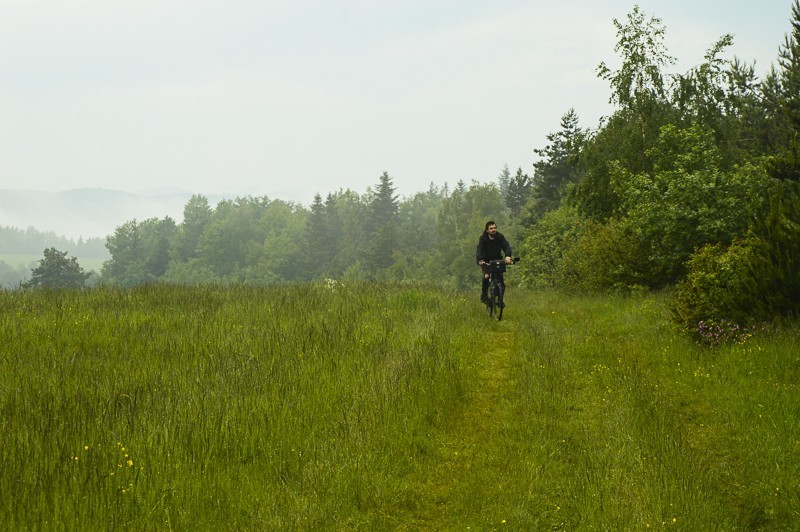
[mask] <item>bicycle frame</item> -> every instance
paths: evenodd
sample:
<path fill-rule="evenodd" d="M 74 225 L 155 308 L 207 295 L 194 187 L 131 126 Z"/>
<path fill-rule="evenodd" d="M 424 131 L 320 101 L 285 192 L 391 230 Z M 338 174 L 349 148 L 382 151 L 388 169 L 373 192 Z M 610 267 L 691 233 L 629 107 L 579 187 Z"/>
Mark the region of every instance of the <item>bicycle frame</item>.
<path fill-rule="evenodd" d="M 504 296 L 504 286 L 500 282 L 497 274 L 501 273 L 505 271 L 505 260 L 493 260 L 487 262 L 487 271 L 489 278 L 488 300 L 486 304 L 487 308 L 487 314 L 493 317 L 499 321 L 502 317 L 505 306 L 503 298 Z"/>

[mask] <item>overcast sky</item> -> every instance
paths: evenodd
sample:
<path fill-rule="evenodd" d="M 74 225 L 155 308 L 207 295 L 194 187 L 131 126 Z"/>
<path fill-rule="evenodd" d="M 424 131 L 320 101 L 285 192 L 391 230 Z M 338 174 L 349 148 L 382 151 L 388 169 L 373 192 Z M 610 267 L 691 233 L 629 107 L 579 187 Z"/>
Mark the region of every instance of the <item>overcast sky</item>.
<path fill-rule="evenodd" d="M 135 192 L 158 187 L 192 192 L 264 195 L 309 204 L 316 191 L 324 195 L 345 186 L 363 194 L 387 170 L 401 195 L 409 195 L 435 184 L 493 180 L 505 165 L 530 173 L 535 154 L 569 108 L 575 108 L 584 128 L 596 126 L 599 118 L 610 113 L 608 85 L 594 73 L 601 60 L 616 66 L 614 17 L 623 22 L 635 3 L 619 0 L 524 0 L 0 0 L 0 187 L 50 191 L 97 187 Z M 640 10 L 663 19 L 669 52 L 680 60 L 671 72 L 684 72 L 701 61 L 705 51 L 725 32 L 735 36 L 728 55 L 755 63 L 761 77 L 774 61 L 789 27 L 792 0 L 640 0 Z"/>

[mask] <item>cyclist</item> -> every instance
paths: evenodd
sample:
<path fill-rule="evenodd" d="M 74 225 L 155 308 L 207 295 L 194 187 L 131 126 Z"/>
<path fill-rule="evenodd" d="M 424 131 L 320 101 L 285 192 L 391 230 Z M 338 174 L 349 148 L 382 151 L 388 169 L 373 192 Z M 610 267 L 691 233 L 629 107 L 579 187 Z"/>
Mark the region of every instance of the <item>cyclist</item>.
<path fill-rule="evenodd" d="M 488 298 L 489 275 L 487 265 L 487 261 L 504 259 L 506 264 L 512 264 L 512 252 L 511 247 L 508 241 L 501 233 L 497 231 L 497 226 L 495 222 L 490 220 L 485 225 L 485 230 L 481 235 L 477 244 L 476 259 L 477 264 L 481 266 L 483 273 L 481 295 L 481 302 L 486 303 Z M 503 274 L 499 272 L 498 277 L 498 281 L 504 291 L 505 289 Z"/>

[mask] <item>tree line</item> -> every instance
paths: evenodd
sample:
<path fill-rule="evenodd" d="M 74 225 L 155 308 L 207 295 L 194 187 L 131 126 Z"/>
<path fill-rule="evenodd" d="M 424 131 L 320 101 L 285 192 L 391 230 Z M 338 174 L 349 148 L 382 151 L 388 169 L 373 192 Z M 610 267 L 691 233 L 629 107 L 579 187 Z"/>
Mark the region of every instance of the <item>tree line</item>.
<path fill-rule="evenodd" d="M 106 241 L 112 258 L 103 266 L 102 280 L 128 287 L 153 282 L 188 283 L 220 282 L 227 283 L 280 283 L 319 280 L 437 281 L 454 286 L 464 286 L 475 277 L 474 248 L 486 217 L 502 215 L 508 208 L 497 184 L 458 183 L 455 188 L 430 186 L 428 190 L 400 199 L 390 174 L 386 172 L 363 195 L 346 188 L 316 197 L 310 206 L 264 197 L 241 197 L 234 200 L 224 200 L 212 207 L 203 195 L 195 195 L 186 203 L 180 224 L 169 218 L 125 222 Z"/>
<path fill-rule="evenodd" d="M 42 232 L 31 227 L 24 229 L 7 226 L 0 226 L 0 249 L 4 253 L 37 255 L 42 253 L 42 249 L 50 247 L 64 248 L 81 257 L 100 258 L 108 258 L 108 252 L 105 246 L 105 239 L 96 237 L 84 239 L 80 236 L 77 240 L 58 235 L 53 231 Z"/>
<path fill-rule="evenodd" d="M 228 199 L 212 207 L 201 194 L 188 200 L 180 224 L 170 218 L 130 221 L 118 227 L 105 243 L 111 257 L 100 272 L 103 282 L 128 286 L 157 282 L 184 283 L 280 283 L 326 279 L 433 282 L 456 287 L 477 286 L 474 248 L 485 221 L 494 218 L 524 258 L 514 278 L 528 287 L 586 291 L 674 289 L 674 318 L 688 326 L 709 318 L 740 320 L 795 313 L 800 305 L 800 18 L 800 4 L 795 0 L 791 7 L 791 30 L 778 47 L 777 59 L 761 80 L 752 64 L 722 57 L 734 38 L 725 34 L 707 48 L 703 63 L 683 73 L 667 73 L 675 61 L 664 45 L 665 25 L 636 6 L 624 20 L 616 20 L 618 68 L 601 63 L 596 74 L 608 83 L 613 111 L 594 128 L 582 129 L 575 109 L 568 109 L 537 155 L 531 174 L 506 168 L 492 181 L 428 187 L 427 191 L 399 199 L 391 176 L 386 172 L 363 195 L 347 188 L 317 196 L 309 207 L 266 197 Z"/>

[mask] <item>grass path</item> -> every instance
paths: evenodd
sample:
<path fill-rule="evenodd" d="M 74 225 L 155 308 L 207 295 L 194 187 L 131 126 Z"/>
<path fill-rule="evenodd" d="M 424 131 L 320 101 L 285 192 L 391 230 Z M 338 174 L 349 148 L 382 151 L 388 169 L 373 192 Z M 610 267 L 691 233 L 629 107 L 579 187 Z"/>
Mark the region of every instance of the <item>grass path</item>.
<path fill-rule="evenodd" d="M 471 354 L 477 377 L 475 387 L 466 391 L 467 399 L 461 415 L 451 421 L 447 430 L 437 435 L 432 466 L 425 472 L 426 478 L 420 483 L 419 490 L 420 507 L 416 509 L 414 518 L 403 522 L 400 528 L 441 530 L 465 528 L 464 515 L 475 515 L 473 492 L 480 491 L 481 484 L 489 480 L 483 476 L 495 458 L 492 448 L 496 448 L 509 421 L 511 403 L 506 394 L 514 389 L 511 370 L 515 332 L 514 322 L 508 319 L 499 323 L 487 321 L 486 336 L 486 346 L 492 346 L 491 350 L 476 349 Z M 497 524 L 502 524 L 502 520 L 498 517 Z"/>

